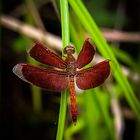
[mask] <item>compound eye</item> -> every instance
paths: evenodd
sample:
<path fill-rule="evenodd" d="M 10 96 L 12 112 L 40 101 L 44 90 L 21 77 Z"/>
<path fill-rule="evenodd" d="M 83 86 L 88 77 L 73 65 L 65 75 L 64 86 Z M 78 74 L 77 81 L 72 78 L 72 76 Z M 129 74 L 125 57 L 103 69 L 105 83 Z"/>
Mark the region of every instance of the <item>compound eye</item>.
<path fill-rule="evenodd" d="M 73 46 L 71 49 L 72 54 L 76 53 L 75 52 L 75 48 Z"/>
<path fill-rule="evenodd" d="M 64 48 L 64 53 L 67 54 L 71 54 L 69 53 L 74 54 L 75 52 L 75 48 L 72 46 L 68 46 Z"/>
<path fill-rule="evenodd" d="M 65 47 L 63 51 L 65 55 L 66 53 L 67 55 L 67 47 Z"/>

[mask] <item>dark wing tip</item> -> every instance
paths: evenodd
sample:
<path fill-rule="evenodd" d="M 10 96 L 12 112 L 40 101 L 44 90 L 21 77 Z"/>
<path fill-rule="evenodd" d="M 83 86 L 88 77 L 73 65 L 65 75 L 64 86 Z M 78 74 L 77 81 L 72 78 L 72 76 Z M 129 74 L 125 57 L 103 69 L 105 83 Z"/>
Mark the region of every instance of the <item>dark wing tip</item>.
<path fill-rule="evenodd" d="M 22 70 L 23 66 L 27 64 L 22 63 L 20 64 L 18 64 L 14 66 L 12 70 L 14 74 L 20 78 L 21 79 L 27 82 L 28 82 L 23 75 Z"/>

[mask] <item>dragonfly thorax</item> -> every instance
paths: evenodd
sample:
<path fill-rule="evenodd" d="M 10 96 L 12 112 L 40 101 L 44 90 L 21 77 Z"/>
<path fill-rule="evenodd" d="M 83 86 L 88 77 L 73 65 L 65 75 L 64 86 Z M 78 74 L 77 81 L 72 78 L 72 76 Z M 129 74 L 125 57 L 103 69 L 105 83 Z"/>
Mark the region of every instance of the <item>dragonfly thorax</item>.
<path fill-rule="evenodd" d="M 66 63 L 66 67 L 67 75 L 70 76 L 74 76 L 76 73 L 76 62 L 74 56 L 72 55 L 75 51 L 74 47 L 70 46 L 67 47 L 63 50 L 66 51 L 67 55 L 66 60 L 65 60 L 67 64 Z"/>
<path fill-rule="evenodd" d="M 67 75 L 68 76 L 75 76 L 76 74 L 76 68 L 75 61 L 69 61 L 68 60 L 66 69 Z"/>

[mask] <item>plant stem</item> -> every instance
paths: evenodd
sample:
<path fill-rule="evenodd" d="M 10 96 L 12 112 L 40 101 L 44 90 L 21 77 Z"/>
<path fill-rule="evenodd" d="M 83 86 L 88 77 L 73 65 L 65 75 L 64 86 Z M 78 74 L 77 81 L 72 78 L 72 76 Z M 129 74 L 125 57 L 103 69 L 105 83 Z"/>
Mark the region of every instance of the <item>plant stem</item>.
<path fill-rule="evenodd" d="M 69 20 L 68 5 L 68 1 L 66 0 L 60 0 L 61 17 L 61 21 L 62 33 L 62 40 L 63 48 L 68 45 L 69 45 L 69 37 L 70 39 L 69 35 L 70 37 L 69 30 Z M 67 90 L 63 91 L 61 93 L 60 110 L 59 113 L 59 118 L 57 132 L 56 140 L 62 140 L 63 138 L 64 131 L 65 125 L 66 112 L 67 104 Z"/>

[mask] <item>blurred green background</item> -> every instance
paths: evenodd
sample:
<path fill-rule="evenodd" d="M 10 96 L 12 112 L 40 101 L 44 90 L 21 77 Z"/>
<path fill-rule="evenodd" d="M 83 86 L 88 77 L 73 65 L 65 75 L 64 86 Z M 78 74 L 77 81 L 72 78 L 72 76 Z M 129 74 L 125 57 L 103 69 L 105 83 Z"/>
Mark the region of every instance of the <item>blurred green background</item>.
<path fill-rule="evenodd" d="M 59 114 L 60 98 L 61 94 L 52 92 L 45 91 L 37 87 L 28 84 L 22 81 L 15 76 L 12 71 L 13 66 L 20 62 L 31 63 L 35 65 L 41 65 L 36 61 L 35 61 L 27 55 L 27 50 L 34 45 L 34 40 L 38 40 L 45 44 L 49 48 L 53 50 L 58 54 L 61 55 L 61 21 L 59 9 L 60 4 L 58 0 L 4 0 L 1 7 L 2 10 L 0 18 L 1 44 L 0 56 L 1 80 L 0 104 L 1 112 L 1 135 L 2 139 L 26 140 L 30 139 L 53 140 L 56 138 Z M 114 55 L 117 59 L 124 75 L 126 76 L 131 87 L 128 91 L 125 85 L 120 86 L 119 79 L 123 84 L 121 73 L 119 76 L 119 67 L 113 59 L 112 61 L 113 69 L 108 80 L 101 87 L 82 92 L 77 95 L 78 117 L 78 121 L 76 127 L 72 125 L 72 120 L 70 114 L 70 103 L 68 98 L 68 104 L 66 118 L 66 123 L 64 133 L 64 139 L 67 140 L 134 140 L 140 140 L 140 92 L 139 88 L 140 84 L 140 8 L 139 10 L 140 0 L 118 0 L 114 1 L 110 0 L 82 0 L 83 4 L 87 9 L 109 43 L 111 52 L 109 52 L 110 56 Z M 69 5 L 71 42 L 75 45 L 78 53 L 85 39 L 90 36 L 96 45 L 96 55 L 93 62 L 94 64 L 98 62 L 102 59 L 107 59 L 111 58 L 105 53 L 109 50 L 102 50 L 94 40 L 92 33 L 96 32 L 85 23 L 80 21 L 80 16 L 82 18 L 82 14 L 78 13 L 78 8 L 82 6 L 76 3 L 79 7 L 75 8 L 74 1 L 69 0 Z M 36 36 L 37 32 L 32 33 L 29 28 L 25 31 L 23 23 L 42 31 L 44 36 Z M 19 24 L 18 28 L 14 28 L 12 24 L 11 26 L 3 19 L 7 19 Z M 87 16 L 87 22 L 92 24 L 92 23 Z M 50 33 L 54 35 L 49 40 Z M 86 13 L 81 8 L 82 13 L 86 15 Z M 132 94 L 128 94 L 132 87 Z"/>

